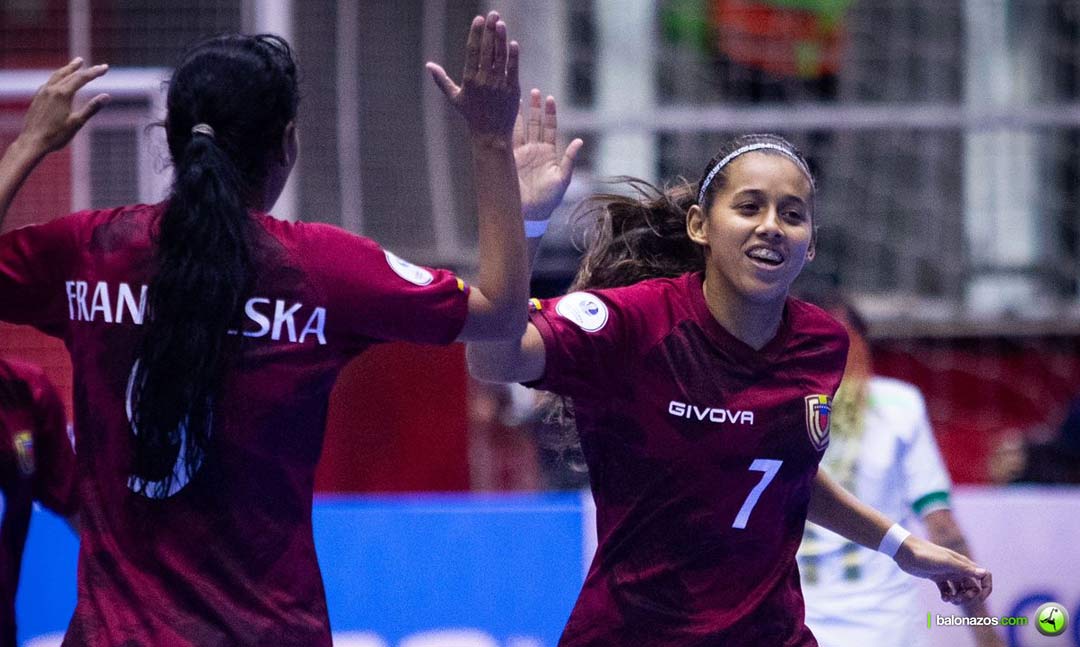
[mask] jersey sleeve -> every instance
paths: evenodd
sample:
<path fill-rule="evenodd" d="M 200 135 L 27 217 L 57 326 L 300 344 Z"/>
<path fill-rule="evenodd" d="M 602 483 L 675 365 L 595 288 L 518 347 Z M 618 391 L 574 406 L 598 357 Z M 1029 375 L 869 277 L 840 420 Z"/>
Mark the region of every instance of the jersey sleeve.
<path fill-rule="evenodd" d="M 321 277 L 331 310 L 327 325 L 347 339 L 357 343 L 376 341 L 404 341 L 420 343 L 445 344 L 453 342 L 463 329 L 468 312 L 469 286 L 451 271 L 424 267 L 412 264 L 385 250 L 369 239 L 327 225 L 309 225 L 308 258 L 313 260 L 315 271 Z"/>
<path fill-rule="evenodd" d="M 630 288 L 571 293 L 558 298 L 530 301 L 530 321 L 538 329 L 544 344 L 545 368 L 542 378 L 525 385 L 569 397 L 599 398 L 615 393 L 619 382 L 625 375 L 630 348 L 636 326 Z"/>
<path fill-rule="evenodd" d="M 31 325 L 51 334 L 58 334 L 68 316 L 64 285 L 66 268 L 76 254 L 72 217 L 56 219 L 46 224 L 26 226 L 0 235 L 0 320 L 12 323 Z"/>
<path fill-rule="evenodd" d="M 34 431 L 36 467 L 33 486 L 34 498 L 53 511 L 64 516 L 70 516 L 75 510 L 76 463 L 72 437 L 69 436 L 64 409 L 55 387 L 42 375 L 37 375 L 28 381 L 32 395 L 36 427 Z"/>
<path fill-rule="evenodd" d="M 913 400 L 910 412 L 912 424 L 912 433 L 902 460 L 906 501 L 918 517 L 922 517 L 933 511 L 950 508 L 949 495 L 951 483 L 933 435 L 924 400 L 918 392 L 912 389 Z"/>

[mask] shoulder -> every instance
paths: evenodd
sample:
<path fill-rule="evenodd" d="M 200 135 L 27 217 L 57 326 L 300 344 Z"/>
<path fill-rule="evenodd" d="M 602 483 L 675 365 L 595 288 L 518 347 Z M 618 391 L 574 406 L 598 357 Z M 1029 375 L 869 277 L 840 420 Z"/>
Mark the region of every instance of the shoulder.
<path fill-rule="evenodd" d="M 324 223 L 298 221 L 292 222 L 278 219 L 264 213 L 255 213 L 254 217 L 257 223 L 269 234 L 287 247 L 309 247 L 318 252 L 332 254 L 343 249 L 354 251 L 359 248 L 377 251 L 381 248 L 374 241 L 336 226 Z"/>
<path fill-rule="evenodd" d="M 550 311 L 577 324 L 587 332 L 598 331 L 612 321 L 623 329 L 644 332 L 670 328 L 679 317 L 683 299 L 679 279 L 658 278 L 645 280 L 631 285 L 611 288 L 579 290 L 546 302 Z"/>
<path fill-rule="evenodd" d="M 13 359 L 0 358 L 0 379 L 7 381 L 12 381 L 21 382 L 31 386 L 48 382 L 45 372 L 37 365 Z"/>
<path fill-rule="evenodd" d="M 45 403 L 58 400 L 59 394 L 43 369 L 37 365 L 13 359 L 0 359 L 0 382 L 6 383 L 9 389 L 14 388 L 16 393 L 23 393 L 29 403 Z"/>
<path fill-rule="evenodd" d="M 793 333 L 799 340 L 812 342 L 816 346 L 825 348 L 830 351 L 846 354 L 849 343 L 847 332 L 842 325 L 822 309 L 814 305 L 795 298 L 789 298 L 787 302 L 788 314 Z"/>

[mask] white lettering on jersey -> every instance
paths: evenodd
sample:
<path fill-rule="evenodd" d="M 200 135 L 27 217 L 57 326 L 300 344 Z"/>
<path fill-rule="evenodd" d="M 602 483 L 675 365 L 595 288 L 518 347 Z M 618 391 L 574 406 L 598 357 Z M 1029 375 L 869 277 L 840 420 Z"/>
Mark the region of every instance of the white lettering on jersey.
<path fill-rule="evenodd" d="M 326 345 L 326 308 L 319 306 L 310 307 L 299 302 L 261 297 L 251 297 L 245 304 L 244 313 L 247 326 L 228 332 L 254 338 L 267 337 L 275 341 L 286 341 L 290 343 L 305 343 L 310 336 L 320 345 Z M 64 282 L 70 321 L 94 323 L 121 324 L 129 321 L 135 325 L 144 325 L 148 306 L 148 286 L 140 285 L 138 300 L 131 285 L 124 283 L 113 284 L 103 281 L 93 282 L 73 280 Z M 298 321 L 305 322 L 298 335 Z"/>
<path fill-rule="evenodd" d="M 139 299 L 137 305 L 131 288 L 127 283 L 119 283 L 119 295 L 117 300 L 116 315 L 114 319 L 116 323 L 123 323 L 123 318 L 125 307 L 130 314 L 132 322 L 137 325 L 142 325 L 146 309 L 148 288 L 145 284 L 141 286 Z"/>
<path fill-rule="evenodd" d="M 102 313 L 103 321 L 108 324 L 113 322 L 110 305 L 108 286 L 105 282 L 98 282 L 95 288 L 90 311 L 90 320 L 93 321 L 97 313 Z"/>
<path fill-rule="evenodd" d="M 255 331 L 245 330 L 243 335 L 247 337 L 258 337 L 265 336 L 270 330 L 270 319 L 255 308 L 256 304 L 269 304 L 271 300 L 259 297 L 255 297 L 248 300 L 245 306 L 245 313 L 249 320 L 255 323 L 258 327 Z"/>
<path fill-rule="evenodd" d="M 676 401 L 670 401 L 668 407 L 668 413 L 674 416 L 691 420 L 719 423 L 741 424 L 754 425 L 754 411 L 729 410 L 723 408 L 701 407 Z"/>
<path fill-rule="evenodd" d="M 288 333 L 288 341 L 296 343 L 296 330 L 295 321 L 293 316 L 297 310 L 299 310 L 302 304 L 298 303 L 293 304 L 287 311 L 284 308 L 284 302 L 278 299 L 275 303 L 275 308 L 271 338 L 276 341 L 281 339 L 281 331 L 283 323 L 287 327 Z"/>

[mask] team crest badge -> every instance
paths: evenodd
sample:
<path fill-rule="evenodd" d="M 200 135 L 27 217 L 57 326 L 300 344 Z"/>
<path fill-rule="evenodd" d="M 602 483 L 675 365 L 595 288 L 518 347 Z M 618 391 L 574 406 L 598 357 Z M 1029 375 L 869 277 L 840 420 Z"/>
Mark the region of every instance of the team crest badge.
<path fill-rule="evenodd" d="M 807 432 L 812 443 L 816 450 L 821 451 L 829 445 L 829 432 L 831 408 L 831 397 L 824 395 L 816 394 L 805 397 L 806 419 Z"/>
<path fill-rule="evenodd" d="M 17 463 L 22 474 L 27 477 L 32 476 L 34 472 L 35 467 L 33 443 L 33 438 L 30 431 L 20 431 L 14 435 L 14 446 L 16 451 Z"/>

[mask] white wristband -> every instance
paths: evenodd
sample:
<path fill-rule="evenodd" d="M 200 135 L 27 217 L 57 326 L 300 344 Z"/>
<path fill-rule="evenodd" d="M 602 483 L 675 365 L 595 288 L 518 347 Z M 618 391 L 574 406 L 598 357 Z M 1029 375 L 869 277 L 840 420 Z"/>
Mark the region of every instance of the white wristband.
<path fill-rule="evenodd" d="M 547 229 L 550 219 L 546 219 L 544 220 L 524 220 L 524 227 L 526 238 L 539 238 L 543 236 Z"/>
<path fill-rule="evenodd" d="M 912 534 L 907 530 L 897 523 L 894 523 L 888 530 L 882 539 L 877 550 L 893 559 L 903 542 Z"/>

